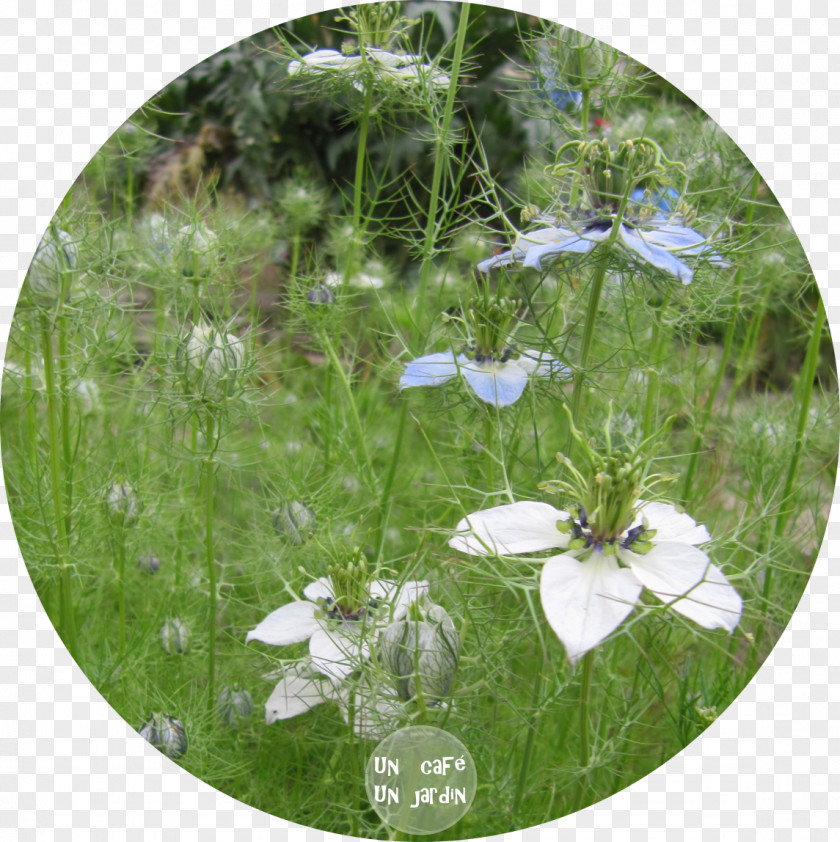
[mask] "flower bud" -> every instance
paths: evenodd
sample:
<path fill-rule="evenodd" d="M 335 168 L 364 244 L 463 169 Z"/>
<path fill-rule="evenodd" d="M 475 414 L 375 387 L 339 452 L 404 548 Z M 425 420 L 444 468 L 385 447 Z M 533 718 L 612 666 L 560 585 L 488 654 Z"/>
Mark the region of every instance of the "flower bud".
<path fill-rule="evenodd" d="M 309 508 L 296 500 L 285 504 L 272 512 L 272 522 L 277 533 L 283 538 L 296 545 L 300 545 L 313 537 L 317 528 L 316 514 Z"/>
<path fill-rule="evenodd" d="M 327 285 L 323 283 L 319 283 L 307 292 L 307 301 L 311 304 L 315 304 L 319 305 L 324 304 L 328 305 L 334 303 L 334 294 Z"/>
<path fill-rule="evenodd" d="M 199 323 L 193 327 L 181 344 L 176 358 L 182 378 L 185 393 L 191 397 L 199 398 L 206 402 L 218 404 L 236 393 L 246 366 L 247 354 L 245 343 L 234 335 L 204 323 Z"/>
<path fill-rule="evenodd" d="M 159 558 L 152 554 L 148 554 L 138 558 L 137 566 L 140 571 L 150 575 L 156 573 L 160 567 L 160 562 Z"/>
<path fill-rule="evenodd" d="M 177 618 L 171 618 L 166 620 L 160 631 L 160 638 L 161 644 L 165 652 L 170 655 L 179 654 L 184 654 L 190 649 L 189 633 L 188 626 L 181 620 Z"/>
<path fill-rule="evenodd" d="M 62 291 L 65 297 L 69 296 L 70 282 L 64 280 L 65 276 L 76 270 L 78 259 L 78 248 L 67 232 L 59 229 L 54 231 L 48 231 L 38 246 L 28 273 L 29 296 L 34 303 L 46 306 L 55 305 L 62 296 Z"/>
<path fill-rule="evenodd" d="M 232 686 L 223 688 L 219 695 L 218 702 L 218 711 L 222 720 L 231 728 L 237 728 L 241 721 L 250 717 L 254 709 L 253 699 L 247 690 L 239 688 L 237 684 Z"/>
<path fill-rule="evenodd" d="M 187 750 L 188 744 L 183 724 L 178 720 L 168 714 L 155 713 L 139 728 L 139 734 L 153 746 L 171 759 L 177 759 L 183 756 Z"/>
<path fill-rule="evenodd" d="M 216 267 L 218 250 L 216 235 L 200 223 L 185 225 L 178 230 L 176 236 L 178 244 L 178 257 L 180 261 L 183 275 L 189 278 L 199 278 L 206 277 L 212 274 Z"/>
<path fill-rule="evenodd" d="M 128 482 L 116 482 L 108 489 L 105 499 L 105 511 L 112 523 L 117 526 L 130 526 L 134 524 L 139 516 L 140 504 L 134 488 Z"/>
<path fill-rule="evenodd" d="M 394 678 L 397 691 L 402 699 L 408 700 L 416 696 L 419 688 L 426 703 L 438 702 L 446 697 L 458 664 L 460 652 L 460 639 L 451 618 L 440 605 L 430 604 L 422 612 L 424 619 L 405 618 L 392 623 L 383 630 L 378 641 L 378 656 L 383 666 Z"/>

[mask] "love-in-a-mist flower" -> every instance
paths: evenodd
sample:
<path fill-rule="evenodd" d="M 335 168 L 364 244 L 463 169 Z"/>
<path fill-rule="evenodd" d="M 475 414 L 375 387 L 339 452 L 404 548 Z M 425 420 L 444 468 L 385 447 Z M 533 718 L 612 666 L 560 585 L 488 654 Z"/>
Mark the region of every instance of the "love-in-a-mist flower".
<path fill-rule="evenodd" d="M 318 49 L 289 62 L 287 73 L 291 77 L 339 75 L 349 79 L 357 90 L 364 91 L 367 83 L 392 83 L 398 86 L 417 86 L 422 84 L 434 88 L 442 89 L 449 85 L 449 76 L 437 67 L 423 61 L 419 55 L 401 54 L 374 47 L 365 47 L 362 52 L 352 55 L 347 55 L 332 49 Z"/>
<path fill-rule="evenodd" d="M 451 350 L 422 356 L 406 364 L 405 371 L 400 379 L 400 389 L 421 386 L 439 386 L 460 376 L 481 400 L 500 407 L 512 405 L 520 398 L 530 377 L 568 379 L 571 371 L 556 359 L 542 352 L 530 349 L 518 351 L 513 342 L 520 302 L 508 299 L 489 302 L 476 297 L 468 306 L 463 319 L 472 336 L 459 353 Z"/>
<path fill-rule="evenodd" d="M 428 592 L 428 582 L 409 581 L 402 584 L 386 579 L 371 579 L 361 553 L 357 549 L 348 563 L 331 565 L 328 577 L 317 579 L 304 588 L 304 600 L 289 603 L 272 612 L 255 628 L 247 634 L 246 643 L 255 640 L 275 646 L 287 646 L 309 640 L 309 659 L 287 670 L 266 704 L 267 723 L 295 716 L 328 699 L 334 699 L 341 684 L 365 663 L 381 630 L 389 623 L 403 616 L 411 603 L 417 601 Z"/>
<path fill-rule="evenodd" d="M 647 460 L 638 452 L 628 455 L 608 450 L 606 457 L 589 450 L 589 472 L 585 478 L 566 460 L 573 481 L 547 484 L 549 488 L 567 494 L 574 505 L 565 511 L 543 502 L 523 501 L 479 511 L 459 521 L 450 547 L 472 555 L 525 555 L 558 548 L 563 553 L 544 559 L 540 583 L 541 600 L 546 619 L 563 644 L 572 663 L 604 640 L 629 616 L 644 588 L 674 611 L 707 629 L 723 628 L 732 633 L 740 620 L 742 598 L 700 546 L 711 540 L 708 530 L 671 504 L 640 499 L 646 487 Z"/>
<path fill-rule="evenodd" d="M 479 263 L 477 269 L 484 274 L 499 266 L 518 265 L 542 271 L 543 264 L 566 254 L 587 254 L 600 244 L 611 242 L 634 263 L 649 265 L 687 284 L 692 283 L 694 271 L 683 258 L 701 256 L 709 263 L 723 267 L 730 265 L 716 252 L 713 241 L 685 224 L 685 212 L 673 212 L 673 195 L 667 190 L 638 184 L 639 179 L 650 181 L 650 173 L 660 166 L 661 150 L 647 139 L 620 143 L 618 150 L 612 150 L 606 141 L 596 141 L 583 145 L 578 160 L 579 167 L 585 169 L 584 183 L 593 209 L 581 218 L 559 227 L 555 224 L 518 234 L 511 249 Z M 554 221 L 549 213 L 535 217 L 541 221 Z M 556 169 L 569 170 L 568 164 Z"/>

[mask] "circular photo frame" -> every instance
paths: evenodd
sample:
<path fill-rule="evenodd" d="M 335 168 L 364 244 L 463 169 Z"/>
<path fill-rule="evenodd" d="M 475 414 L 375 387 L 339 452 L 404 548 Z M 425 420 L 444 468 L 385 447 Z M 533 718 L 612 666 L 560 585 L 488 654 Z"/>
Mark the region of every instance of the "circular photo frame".
<path fill-rule="evenodd" d="M 239 42 L 170 83 L 110 138 L 69 192 L 36 252 L 14 317 L 4 364 L 2 426 L 4 473 L 16 534 L 36 591 L 65 645 L 98 691 L 148 742 L 200 779 L 258 809 L 319 830 L 384 839 L 396 831 L 371 802 L 364 773 L 381 742 L 412 727 L 443 731 L 466 750 L 477 782 L 470 809 L 426 838 L 462 839 L 520 830 L 582 809 L 641 779 L 702 734 L 751 680 L 791 617 L 810 575 L 827 522 L 837 465 L 837 381 L 823 302 L 802 248 L 769 188 L 735 144 L 688 98 L 624 54 L 577 30 L 499 9 L 454 3 L 379 3 L 303 18 Z M 433 781 L 407 796 L 433 799 Z"/>

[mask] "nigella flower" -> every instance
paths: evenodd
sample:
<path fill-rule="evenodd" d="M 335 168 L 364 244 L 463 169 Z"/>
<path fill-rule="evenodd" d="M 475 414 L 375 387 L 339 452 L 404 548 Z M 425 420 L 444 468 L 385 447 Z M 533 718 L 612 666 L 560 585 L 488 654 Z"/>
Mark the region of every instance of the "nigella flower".
<path fill-rule="evenodd" d="M 551 261 L 565 253 L 585 254 L 611 237 L 614 224 L 619 225 L 617 244 L 624 248 L 635 261 L 646 263 L 676 278 L 686 285 L 692 283 L 694 271 L 681 257 L 703 255 L 710 263 L 724 267 L 729 265 L 714 249 L 712 243 L 703 235 L 660 214 L 648 216 L 634 214 L 634 207 L 641 208 L 645 206 L 628 204 L 628 211 L 620 223 L 614 218 L 594 218 L 584 222 L 575 228 L 547 227 L 518 235 L 511 250 L 501 253 L 478 264 L 478 271 L 486 273 L 497 267 L 518 264 L 541 271 L 544 261 Z"/>
<path fill-rule="evenodd" d="M 566 552 L 545 559 L 539 589 L 546 618 L 564 646 L 572 663 L 606 638 L 629 616 L 644 587 L 667 606 L 707 629 L 723 628 L 731 633 L 740 621 L 742 598 L 699 546 L 711 539 L 707 529 L 671 505 L 654 502 L 639 502 L 633 522 L 606 538 L 599 534 L 597 524 L 590 524 L 583 508 L 576 516 L 542 502 L 519 502 L 473 513 L 459 523 L 449 546 L 470 555 L 519 555 L 560 548 Z"/>
<path fill-rule="evenodd" d="M 418 386 L 439 386 L 451 380 L 460 374 L 475 394 L 483 401 L 500 407 L 512 405 L 520 398 L 530 377 L 547 378 L 556 375 L 567 380 L 571 373 L 570 369 L 555 359 L 534 350 L 527 350 L 517 353 L 508 348 L 499 356 L 474 354 L 471 359 L 466 353 L 443 352 L 422 356 L 406 364 L 405 372 L 400 379 L 400 389 Z"/>
<path fill-rule="evenodd" d="M 337 699 L 341 684 L 366 661 L 379 633 L 388 623 L 405 615 L 410 604 L 420 599 L 429 590 L 427 581 L 411 581 L 401 585 L 389 580 L 366 581 L 364 562 L 344 568 L 330 568 L 332 575 L 312 581 L 304 590 L 305 599 L 286 604 L 271 613 L 254 629 L 247 634 L 246 643 L 254 639 L 278 647 L 309 641 L 309 659 L 286 670 L 265 706 L 267 723 L 295 716 L 328 699 Z"/>
<path fill-rule="evenodd" d="M 616 153 L 603 141 L 596 141 L 584 146 L 575 167 L 586 168 L 587 187 L 594 209 L 590 215 L 565 227 L 550 226 L 518 234 L 511 249 L 479 263 L 477 269 L 484 274 L 497 267 L 516 264 L 542 271 L 544 261 L 551 261 L 567 253 L 587 254 L 604 241 L 611 240 L 635 262 L 647 264 L 690 285 L 694 271 L 682 258 L 701 255 L 711 263 L 725 267 L 729 265 L 714 249 L 713 243 L 701 233 L 683 224 L 684 219 L 673 210 L 677 194 L 671 189 L 651 192 L 637 185 L 627 193 L 628 200 L 620 220 L 619 213 L 627 182 L 641 168 L 638 161 L 660 167 L 661 150 L 648 140 L 626 141 Z M 572 165 L 557 165 L 564 169 Z"/>
<path fill-rule="evenodd" d="M 400 380 L 400 389 L 418 386 L 439 386 L 460 375 L 481 400 L 500 407 L 512 405 L 520 398 L 530 377 L 546 378 L 556 375 L 567 379 L 571 371 L 556 359 L 535 350 L 516 351 L 512 344 L 520 302 L 509 298 L 489 301 L 477 296 L 467 306 L 462 320 L 471 333 L 471 339 L 460 353 L 449 351 L 422 356 L 408 363 Z"/>
<path fill-rule="evenodd" d="M 429 86 L 436 88 L 446 88 L 450 82 L 449 76 L 434 66 L 423 62 L 420 56 L 409 54 L 399 54 L 378 48 L 366 47 L 363 55 L 345 55 L 332 49 L 319 49 L 289 62 L 288 76 L 339 74 L 348 76 L 357 90 L 365 91 L 365 74 L 371 74 L 375 81 L 392 81 L 400 85 L 416 85 L 425 81 Z"/>

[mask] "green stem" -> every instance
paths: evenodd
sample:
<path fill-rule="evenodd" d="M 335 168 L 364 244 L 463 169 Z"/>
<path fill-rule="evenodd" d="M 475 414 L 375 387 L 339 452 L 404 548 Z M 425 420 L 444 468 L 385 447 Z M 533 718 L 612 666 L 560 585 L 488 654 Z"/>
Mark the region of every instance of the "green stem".
<path fill-rule="evenodd" d="M 796 390 L 798 402 L 800 408 L 798 420 L 796 440 L 789 464 L 786 478 L 780 502 L 780 510 L 776 518 L 774 533 L 774 543 L 778 541 L 784 533 L 792 512 L 791 506 L 792 496 L 800 459 L 805 443 L 805 434 L 819 355 L 820 344 L 826 316 L 823 300 L 820 298 L 812 331 Z M 766 571 L 762 596 L 763 604 L 767 606 L 771 598 L 773 582 L 773 569 L 770 565 Z M 759 649 L 764 627 L 763 623 L 757 630 L 755 646 Z"/>
<path fill-rule="evenodd" d="M 661 370 L 664 354 L 664 348 L 668 333 L 662 330 L 662 321 L 669 302 L 670 292 L 668 292 L 654 318 L 651 341 L 652 357 L 653 364 L 648 373 L 648 381 L 643 426 L 643 439 L 646 440 L 653 435 L 655 423 L 659 405 L 661 386 Z"/>
<path fill-rule="evenodd" d="M 207 569 L 209 588 L 208 651 L 208 693 L 209 707 L 212 713 L 215 703 L 215 656 L 216 634 L 217 596 L 214 543 L 215 465 L 214 461 L 216 428 L 215 419 L 211 413 L 208 418 L 206 430 L 208 453 L 204 463 L 205 519 L 205 558 Z"/>
<path fill-rule="evenodd" d="M 513 810 L 514 815 L 519 814 L 528 776 L 531 771 L 531 766 L 534 746 L 537 734 L 537 724 L 539 717 L 539 704 L 544 678 L 543 674 L 547 669 L 548 665 L 545 661 L 542 669 L 538 671 L 533 687 L 531 707 L 532 713 L 528 727 L 528 731 L 519 773 Z"/>
<path fill-rule="evenodd" d="M 325 333 L 322 337 L 323 344 L 346 395 L 355 429 L 357 440 L 357 445 L 361 453 L 369 487 L 372 491 L 375 487 L 375 481 L 367 448 L 364 432 L 352 388 L 348 377 L 328 336 Z"/>
<path fill-rule="evenodd" d="M 485 413 L 484 424 L 484 441 L 482 442 L 485 459 L 485 477 L 486 487 L 491 490 L 494 486 L 494 462 L 492 450 L 492 445 L 494 437 L 494 431 L 493 420 L 490 413 L 492 411 L 488 408 Z"/>
<path fill-rule="evenodd" d="M 400 458 L 408 410 L 408 401 L 402 400 L 391 462 L 385 480 L 379 504 L 379 516 L 377 550 L 377 558 L 381 558 L 384 547 L 385 531 L 390 511 L 390 503 L 393 486 Z"/>
<path fill-rule="evenodd" d="M 599 261 L 590 284 L 590 295 L 585 320 L 583 337 L 581 346 L 578 370 L 574 379 L 572 405 L 572 416 L 574 423 L 578 427 L 584 407 L 585 379 L 585 372 L 594 337 L 594 328 L 598 314 L 601 296 L 606 276 L 607 266 L 606 258 L 602 257 Z"/>
<path fill-rule="evenodd" d="M 461 7 L 461 12 L 450 72 L 450 80 L 442 118 L 436 126 L 438 130 L 436 141 L 435 158 L 422 254 L 423 260 L 418 300 L 424 301 L 427 286 L 432 267 L 432 260 L 438 227 L 437 215 L 444 165 L 447 155 L 449 135 L 454 112 L 455 98 L 459 84 L 460 72 L 470 14 L 470 3 L 464 3 Z"/>
<path fill-rule="evenodd" d="M 126 552 L 125 551 L 125 535 L 121 526 L 117 538 L 117 554 L 118 600 L 119 624 L 119 655 L 121 656 L 125 653 L 126 643 L 126 623 L 125 600 L 125 588 L 124 583 Z"/>
<path fill-rule="evenodd" d="M 688 500 L 690 496 L 694 477 L 707 426 L 710 420 L 716 397 L 720 389 L 731 355 L 742 291 L 744 271 L 742 266 L 737 270 L 733 283 L 734 292 L 733 315 L 729 322 L 725 336 L 722 356 L 716 372 L 716 376 L 703 407 L 691 452 L 690 461 L 686 472 L 682 496 L 683 500 Z M 752 223 L 760 184 L 760 176 L 756 170 L 752 180 L 750 199 L 745 212 L 744 223 L 747 227 Z"/>
<path fill-rule="evenodd" d="M 362 197 L 365 178 L 367 146 L 372 98 L 372 86 L 366 85 L 364 101 L 360 124 L 360 131 L 357 149 L 354 183 L 352 234 L 353 240 L 348 255 L 347 264 L 344 268 L 344 292 L 348 288 L 352 274 L 355 270 L 356 254 L 361 237 Z"/>
<path fill-rule="evenodd" d="M 289 288 L 294 289 L 296 283 L 299 260 L 301 241 L 300 233 L 297 229 L 292 236 L 292 251 L 290 259 L 289 280 Z"/>
<path fill-rule="evenodd" d="M 582 669 L 581 689 L 579 713 L 579 720 L 581 740 L 580 745 L 580 763 L 583 770 L 587 769 L 591 763 L 590 726 L 589 709 L 592 673 L 593 651 L 591 650 L 584 655 Z"/>
<path fill-rule="evenodd" d="M 69 548 L 64 507 L 65 491 L 62 480 L 60 423 L 56 391 L 56 381 L 51 330 L 47 315 L 41 315 L 41 339 L 45 386 L 47 398 L 48 433 L 48 443 L 50 462 L 50 478 L 57 540 L 56 545 L 57 561 L 60 574 L 60 623 L 63 640 L 71 655 L 75 657 L 76 647 L 76 636 L 75 621 L 71 588 L 71 570 L 68 562 Z"/>
<path fill-rule="evenodd" d="M 69 352 L 66 320 L 62 311 L 57 320 L 57 333 L 58 357 L 55 362 L 58 378 L 58 398 L 60 409 L 60 419 L 62 455 L 64 471 L 63 486 L 65 521 L 65 532 L 69 537 L 71 530 L 72 493 L 73 469 L 73 453 L 70 432 L 70 407 L 68 367 L 69 363 Z"/>

